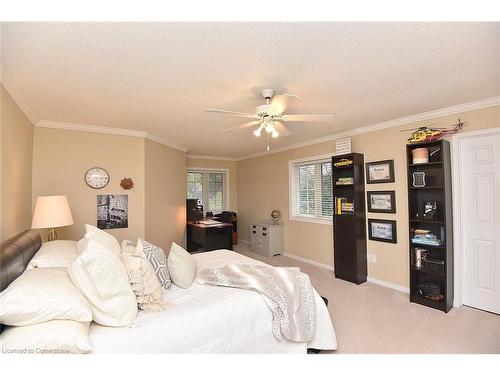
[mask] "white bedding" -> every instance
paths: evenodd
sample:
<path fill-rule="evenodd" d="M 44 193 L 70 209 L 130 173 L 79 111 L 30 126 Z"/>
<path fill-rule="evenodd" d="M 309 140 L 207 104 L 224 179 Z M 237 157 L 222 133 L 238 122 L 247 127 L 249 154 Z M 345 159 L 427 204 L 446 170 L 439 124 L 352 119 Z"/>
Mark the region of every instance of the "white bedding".
<path fill-rule="evenodd" d="M 94 353 L 185 353 L 189 352 L 208 353 L 305 353 L 307 347 L 319 349 L 332 350 L 337 348 L 336 337 L 327 308 L 319 295 L 315 292 L 317 311 L 316 335 L 309 344 L 291 342 L 285 339 L 279 341 L 272 335 L 272 313 L 259 293 L 247 290 L 198 284 L 196 280 L 190 288 L 184 289 L 173 286 L 171 290 L 164 291 L 163 298 L 174 303 L 176 307 L 171 310 L 154 313 L 139 312 L 136 326 L 132 328 L 119 328 L 105 327 L 93 322 L 90 328 L 90 338 Z M 198 269 L 235 264 L 262 264 L 262 263 L 232 251 L 218 250 L 195 255 Z"/>

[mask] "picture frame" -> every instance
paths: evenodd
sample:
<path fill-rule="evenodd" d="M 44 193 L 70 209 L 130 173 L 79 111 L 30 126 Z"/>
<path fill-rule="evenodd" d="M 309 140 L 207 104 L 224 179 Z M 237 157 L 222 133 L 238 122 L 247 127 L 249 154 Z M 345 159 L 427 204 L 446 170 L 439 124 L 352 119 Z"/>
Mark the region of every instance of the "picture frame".
<path fill-rule="evenodd" d="M 395 190 L 389 191 L 367 191 L 367 202 L 368 212 L 379 213 L 396 213 L 396 209 Z"/>
<path fill-rule="evenodd" d="M 382 183 L 391 183 L 395 182 L 394 167 L 394 160 L 386 160 L 371 162 L 366 163 L 366 180 L 367 184 Z"/>
<path fill-rule="evenodd" d="M 392 243 L 397 243 L 397 222 L 394 220 L 372 219 L 368 219 L 368 227 L 369 239 L 374 241 L 378 241 Z"/>

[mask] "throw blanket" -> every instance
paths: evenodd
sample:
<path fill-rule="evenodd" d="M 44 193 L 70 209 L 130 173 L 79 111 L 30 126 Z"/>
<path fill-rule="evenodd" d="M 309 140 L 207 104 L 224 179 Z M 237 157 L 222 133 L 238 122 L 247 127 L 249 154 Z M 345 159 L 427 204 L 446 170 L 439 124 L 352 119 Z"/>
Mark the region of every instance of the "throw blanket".
<path fill-rule="evenodd" d="M 273 333 L 277 340 L 281 340 L 283 335 L 286 339 L 297 342 L 310 342 L 314 337 L 316 325 L 316 307 L 313 289 L 308 275 L 300 272 L 299 268 L 283 268 L 252 265 L 233 265 L 220 268 L 210 268 L 202 269 L 198 274 L 197 280 L 201 284 L 206 284 L 253 290 L 261 294 L 271 310 L 273 317 Z"/>

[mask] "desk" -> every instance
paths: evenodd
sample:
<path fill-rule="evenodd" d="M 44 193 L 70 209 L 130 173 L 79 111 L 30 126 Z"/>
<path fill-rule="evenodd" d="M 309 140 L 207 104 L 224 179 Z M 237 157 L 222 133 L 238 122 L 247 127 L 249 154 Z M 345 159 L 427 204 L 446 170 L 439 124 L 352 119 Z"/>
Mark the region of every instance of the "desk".
<path fill-rule="evenodd" d="M 191 252 L 200 250 L 205 251 L 224 249 L 233 250 L 232 241 L 232 237 L 233 225 L 228 223 L 223 223 L 210 225 L 200 224 L 195 224 L 192 222 L 187 222 L 187 250 Z"/>

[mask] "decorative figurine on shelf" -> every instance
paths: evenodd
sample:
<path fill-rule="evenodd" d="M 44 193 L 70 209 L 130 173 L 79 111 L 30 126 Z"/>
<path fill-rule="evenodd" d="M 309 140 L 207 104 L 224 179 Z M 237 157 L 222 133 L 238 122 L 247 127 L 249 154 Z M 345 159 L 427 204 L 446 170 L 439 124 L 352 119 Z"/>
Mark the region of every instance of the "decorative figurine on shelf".
<path fill-rule="evenodd" d="M 426 202 L 424 208 L 424 212 L 423 216 L 424 220 L 436 220 L 437 210 L 437 202 L 433 201 L 435 202 Z"/>
<path fill-rule="evenodd" d="M 447 134 L 452 134 L 460 131 L 465 123 L 461 121 L 459 116 L 457 123 L 453 125 L 452 129 L 442 128 L 434 128 L 425 126 L 413 129 L 407 129 L 401 131 L 413 131 L 408 139 L 407 138 L 408 143 L 415 143 L 428 142 L 440 139 L 443 136 Z"/>
<path fill-rule="evenodd" d="M 421 172 L 419 171 L 413 173 L 413 186 L 416 187 L 424 187 L 425 185 L 425 172 Z"/>
<path fill-rule="evenodd" d="M 334 162 L 334 167 L 338 168 L 339 167 L 344 167 L 349 166 L 353 164 L 353 160 L 344 158 L 341 159 L 335 163 Z"/>
<path fill-rule="evenodd" d="M 279 210 L 277 209 L 273 209 L 271 213 L 271 217 L 273 221 L 273 225 L 278 225 L 278 222 L 281 217 L 281 214 Z"/>

